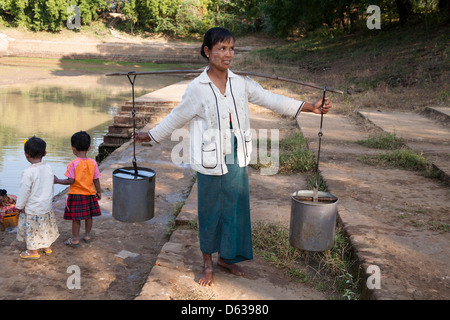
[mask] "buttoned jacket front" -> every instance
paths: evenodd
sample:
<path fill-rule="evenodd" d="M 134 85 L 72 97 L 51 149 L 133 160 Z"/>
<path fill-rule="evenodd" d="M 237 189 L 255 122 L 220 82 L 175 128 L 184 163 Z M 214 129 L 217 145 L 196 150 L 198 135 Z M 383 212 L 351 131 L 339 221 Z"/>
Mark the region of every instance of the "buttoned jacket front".
<path fill-rule="evenodd" d="M 237 159 L 240 167 L 248 166 L 250 160 L 252 140 L 249 115 L 249 102 L 272 110 L 281 114 L 296 117 L 300 112 L 304 102 L 270 92 L 248 77 L 238 76 L 228 69 L 228 75 L 225 92 L 223 95 L 210 79 L 207 73 L 208 67 L 188 85 L 179 105 L 172 110 L 160 123 L 148 132 L 151 139 L 158 143 L 171 136 L 175 129 L 181 128 L 190 121 L 189 129 L 190 135 L 190 167 L 198 172 L 209 175 L 222 175 L 228 173 L 225 155 L 231 153 L 231 141 L 230 118 L 232 125 L 232 129 L 237 141 Z"/>

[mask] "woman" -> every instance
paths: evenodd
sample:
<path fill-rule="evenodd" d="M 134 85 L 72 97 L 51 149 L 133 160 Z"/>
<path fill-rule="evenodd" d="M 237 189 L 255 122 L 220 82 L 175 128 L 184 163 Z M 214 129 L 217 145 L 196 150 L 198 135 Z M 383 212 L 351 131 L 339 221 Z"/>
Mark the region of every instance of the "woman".
<path fill-rule="evenodd" d="M 190 121 L 190 166 L 197 172 L 198 200 L 199 240 L 204 262 L 199 284 L 205 286 L 214 286 L 213 276 L 212 253 L 219 252 L 217 264 L 227 269 L 232 273 L 239 276 L 244 274 L 243 269 L 235 263 L 253 258 L 251 234 L 248 175 L 247 167 L 251 154 L 251 137 L 248 102 L 268 108 L 276 112 L 295 117 L 299 115 L 300 111 L 307 112 L 321 113 L 322 99 L 313 104 L 295 100 L 266 90 L 249 78 L 236 75 L 229 69 L 234 56 L 235 37 L 226 29 L 218 27 L 206 31 L 200 54 L 208 60 L 208 65 L 202 73 L 189 84 L 179 105 L 155 127 L 147 132 L 137 132 L 134 138 L 136 142 L 147 142 L 152 140 L 158 143 L 169 137 L 175 129 L 181 128 Z M 327 113 L 332 106 L 326 98 L 322 112 Z"/>

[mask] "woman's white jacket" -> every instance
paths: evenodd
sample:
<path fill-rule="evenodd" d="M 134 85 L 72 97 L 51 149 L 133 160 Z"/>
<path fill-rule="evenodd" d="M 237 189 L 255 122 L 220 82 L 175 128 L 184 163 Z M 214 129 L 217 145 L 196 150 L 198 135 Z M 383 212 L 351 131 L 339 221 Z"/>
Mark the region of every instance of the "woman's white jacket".
<path fill-rule="evenodd" d="M 208 67 L 189 84 L 179 105 L 155 127 L 148 131 L 150 138 L 157 143 L 171 136 L 178 129 L 183 128 L 186 123 L 190 122 L 189 131 L 189 150 L 182 150 L 183 153 L 189 151 L 189 156 L 184 158 L 188 160 L 192 169 L 203 174 L 212 175 L 222 175 L 228 172 L 224 156 L 233 152 L 231 140 L 233 132 L 237 140 L 237 158 L 239 166 L 243 167 L 248 165 L 251 157 L 252 135 L 249 118 L 249 102 L 272 110 L 281 114 L 296 117 L 300 112 L 304 102 L 270 92 L 262 88 L 259 84 L 248 77 L 238 76 L 228 69 L 228 79 L 226 85 L 226 90 L 223 95 L 210 79 L 207 73 Z M 232 129 L 230 129 L 230 114 L 231 116 Z"/>

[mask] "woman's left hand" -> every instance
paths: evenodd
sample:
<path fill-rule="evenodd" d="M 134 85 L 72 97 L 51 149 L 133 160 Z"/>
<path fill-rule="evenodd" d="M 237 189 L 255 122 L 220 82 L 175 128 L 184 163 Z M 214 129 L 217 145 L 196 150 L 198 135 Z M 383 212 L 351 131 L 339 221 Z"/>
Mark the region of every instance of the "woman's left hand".
<path fill-rule="evenodd" d="M 322 110 L 321 105 L 322 107 L 322 100 L 324 99 L 320 99 L 313 104 L 313 108 L 312 112 L 317 114 L 321 114 L 323 110 L 324 115 L 325 114 L 328 113 L 329 109 L 332 107 L 331 103 L 328 98 L 325 98 L 325 102 Z"/>

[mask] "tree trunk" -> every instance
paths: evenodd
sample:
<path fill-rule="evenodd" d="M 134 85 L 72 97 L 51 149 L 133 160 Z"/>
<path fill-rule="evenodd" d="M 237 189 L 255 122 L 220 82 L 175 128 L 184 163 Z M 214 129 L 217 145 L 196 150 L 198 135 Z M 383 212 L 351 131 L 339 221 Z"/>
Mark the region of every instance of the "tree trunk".
<path fill-rule="evenodd" d="M 438 7 L 441 12 L 444 13 L 448 16 L 450 16 L 450 0 L 439 0 Z"/>
<path fill-rule="evenodd" d="M 352 6 L 350 8 L 350 15 L 349 13 L 350 19 L 350 31 L 352 32 L 356 32 L 359 28 L 359 14 L 358 9 Z"/>
<path fill-rule="evenodd" d="M 406 23 L 409 17 L 412 13 L 412 6 L 410 0 L 395 0 L 396 5 L 399 16 L 400 24 L 403 25 Z"/>

